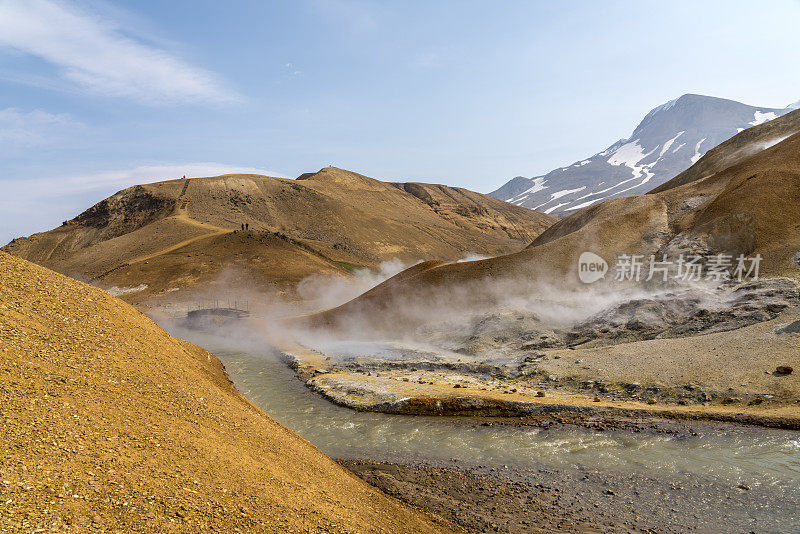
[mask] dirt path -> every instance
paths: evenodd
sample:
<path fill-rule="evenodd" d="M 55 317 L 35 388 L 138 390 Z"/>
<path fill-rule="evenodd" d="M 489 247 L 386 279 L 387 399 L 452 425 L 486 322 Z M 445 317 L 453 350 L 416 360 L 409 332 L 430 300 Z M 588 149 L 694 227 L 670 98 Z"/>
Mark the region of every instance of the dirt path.
<path fill-rule="evenodd" d="M 208 233 L 193 237 L 171 245 L 155 252 L 137 257 L 129 261 L 114 267 L 92 279 L 99 280 L 115 271 L 128 266 L 146 261 L 179 249 L 197 241 L 223 234 L 232 232 L 231 230 L 208 223 L 201 222 L 191 218 L 188 213 L 188 207 L 189 201 L 184 197 L 191 180 L 187 179 L 179 196 L 177 197 L 178 201 L 174 213 L 167 218 L 194 226 L 208 231 Z"/>
<path fill-rule="evenodd" d="M 219 235 L 232 232 L 231 230 L 195 220 L 190 218 L 185 208 L 178 208 L 179 212 L 169 218 L 171 218 L 201 228 L 208 230 L 208 233 L 187 239 L 169 246 L 156 252 L 135 258 L 128 263 L 128 265 L 148 260 L 153 258 L 173 251 L 200 240 Z"/>

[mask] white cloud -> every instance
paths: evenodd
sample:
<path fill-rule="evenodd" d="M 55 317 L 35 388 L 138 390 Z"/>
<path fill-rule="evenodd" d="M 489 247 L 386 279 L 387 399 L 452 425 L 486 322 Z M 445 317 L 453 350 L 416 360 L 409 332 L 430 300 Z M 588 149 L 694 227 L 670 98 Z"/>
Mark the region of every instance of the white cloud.
<path fill-rule="evenodd" d="M 0 45 L 21 52 L 38 57 L 58 67 L 63 78 L 79 86 L 103 95 L 130 98 L 143 103 L 158 104 L 191 102 L 224 103 L 238 100 L 239 96 L 224 87 L 214 74 L 188 64 L 174 55 L 123 34 L 113 22 L 58 0 L 0 0 Z"/>
<path fill-rule="evenodd" d="M 16 108 L 7 108 L 0 110 L 0 157 L 7 155 L 14 150 L 21 147 L 31 147 L 45 145 L 71 137 L 86 130 L 86 126 L 67 114 L 54 114 L 41 110 L 26 112 Z"/>

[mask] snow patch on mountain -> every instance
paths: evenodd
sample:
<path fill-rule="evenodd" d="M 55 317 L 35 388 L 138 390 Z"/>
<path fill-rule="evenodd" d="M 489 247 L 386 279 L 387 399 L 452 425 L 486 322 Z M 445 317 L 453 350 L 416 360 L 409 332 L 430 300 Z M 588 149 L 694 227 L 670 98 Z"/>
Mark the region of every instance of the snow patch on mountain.
<path fill-rule="evenodd" d="M 548 187 L 544 185 L 546 181 L 545 177 L 538 177 L 533 180 L 533 185 L 522 193 L 513 198 L 508 200 L 509 202 L 514 203 L 519 203 L 523 201 L 531 195 L 540 191 Z"/>
<path fill-rule="evenodd" d="M 579 188 L 570 190 L 562 190 L 551 194 L 549 199 L 545 202 L 533 209 L 536 209 L 542 208 L 547 204 L 564 196 L 584 190 L 586 187 L 584 186 Z M 556 209 L 557 206 L 549 209 Z M 549 213 L 547 210 L 545 213 Z"/>
<path fill-rule="evenodd" d="M 552 207 L 543 210 L 544 214 L 549 214 L 561 207 L 564 206 L 568 205 L 568 203 L 559 203 Z"/>
<path fill-rule="evenodd" d="M 696 163 L 704 154 L 704 152 L 701 152 L 700 149 L 701 145 L 705 142 L 707 138 L 703 138 L 696 144 L 695 149 L 695 153 L 691 158 L 690 160 L 692 164 Z"/>
<path fill-rule="evenodd" d="M 676 136 L 664 143 L 663 147 L 659 155 L 659 158 L 661 158 L 677 139 L 679 137 L 685 133 L 685 131 L 680 131 Z"/>
<path fill-rule="evenodd" d="M 600 198 L 588 201 L 565 209 L 565 211 L 575 211 L 591 205 L 601 201 L 605 199 L 605 197 L 601 198 Z"/>
<path fill-rule="evenodd" d="M 776 113 L 772 112 L 768 112 L 764 113 L 758 110 L 754 111 L 754 120 L 748 123 L 752 126 L 755 126 L 776 118 L 777 118 Z"/>

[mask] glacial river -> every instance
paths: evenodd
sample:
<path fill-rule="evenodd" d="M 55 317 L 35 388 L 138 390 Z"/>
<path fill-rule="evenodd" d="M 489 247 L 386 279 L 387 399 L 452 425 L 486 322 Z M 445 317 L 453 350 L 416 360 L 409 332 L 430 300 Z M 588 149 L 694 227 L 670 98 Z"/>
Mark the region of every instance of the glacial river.
<path fill-rule="evenodd" d="M 464 424 L 464 420 L 358 412 L 332 404 L 306 388 L 288 367 L 268 351 L 234 350 L 208 338 L 189 336 L 219 357 L 239 390 L 274 419 L 296 432 L 331 457 L 346 459 L 364 458 L 401 462 L 453 462 L 454 458 L 462 465 L 536 467 L 548 469 L 582 469 L 667 479 L 674 475 L 702 481 L 694 486 L 702 488 L 704 483 L 735 490 L 738 484 L 746 484 L 762 496 L 761 512 L 775 519 L 765 531 L 800 532 L 800 433 L 770 429 L 711 427 L 696 437 L 678 437 L 648 432 L 596 431 L 579 428 L 542 429 Z M 750 510 L 744 509 L 740 514 L 744 522 Z"/>

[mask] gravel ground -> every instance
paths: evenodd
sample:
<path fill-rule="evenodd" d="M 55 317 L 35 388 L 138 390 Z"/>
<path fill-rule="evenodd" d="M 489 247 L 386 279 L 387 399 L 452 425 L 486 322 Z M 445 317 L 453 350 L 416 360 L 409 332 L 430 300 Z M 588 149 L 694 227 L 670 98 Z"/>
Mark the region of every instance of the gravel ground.
<path fill-rule="evenodd" d="M 472 531 L 514 533 L 579 532 L 630 533 L 652 532 L 661 533 L 701 532 L 706 533 L 796 533 L 800 527 L 800 494 L 796 488 L 756 487 L 749 489 L 721 484 L 709 478 L 687 475 L 660 477 L 656 474 L 614 473 L 585 469 L 522 468 L 510 465 L 500 466 L 448 464 L 427 462 L 402 464 L 361 460 L 339 462 L 368 482 L 399 499 L 432 512 Z"/>
<path fill-rule="evenodd" d="M 448 532 L 449 525 L 389 498 L 339 466 L 306 441 L 268 417 L 235 391 L 218 360 L 202 349 L 172 337 L 132 307 L 102 291 L 0 252 L 0 532 L 359 532 Z"/>

